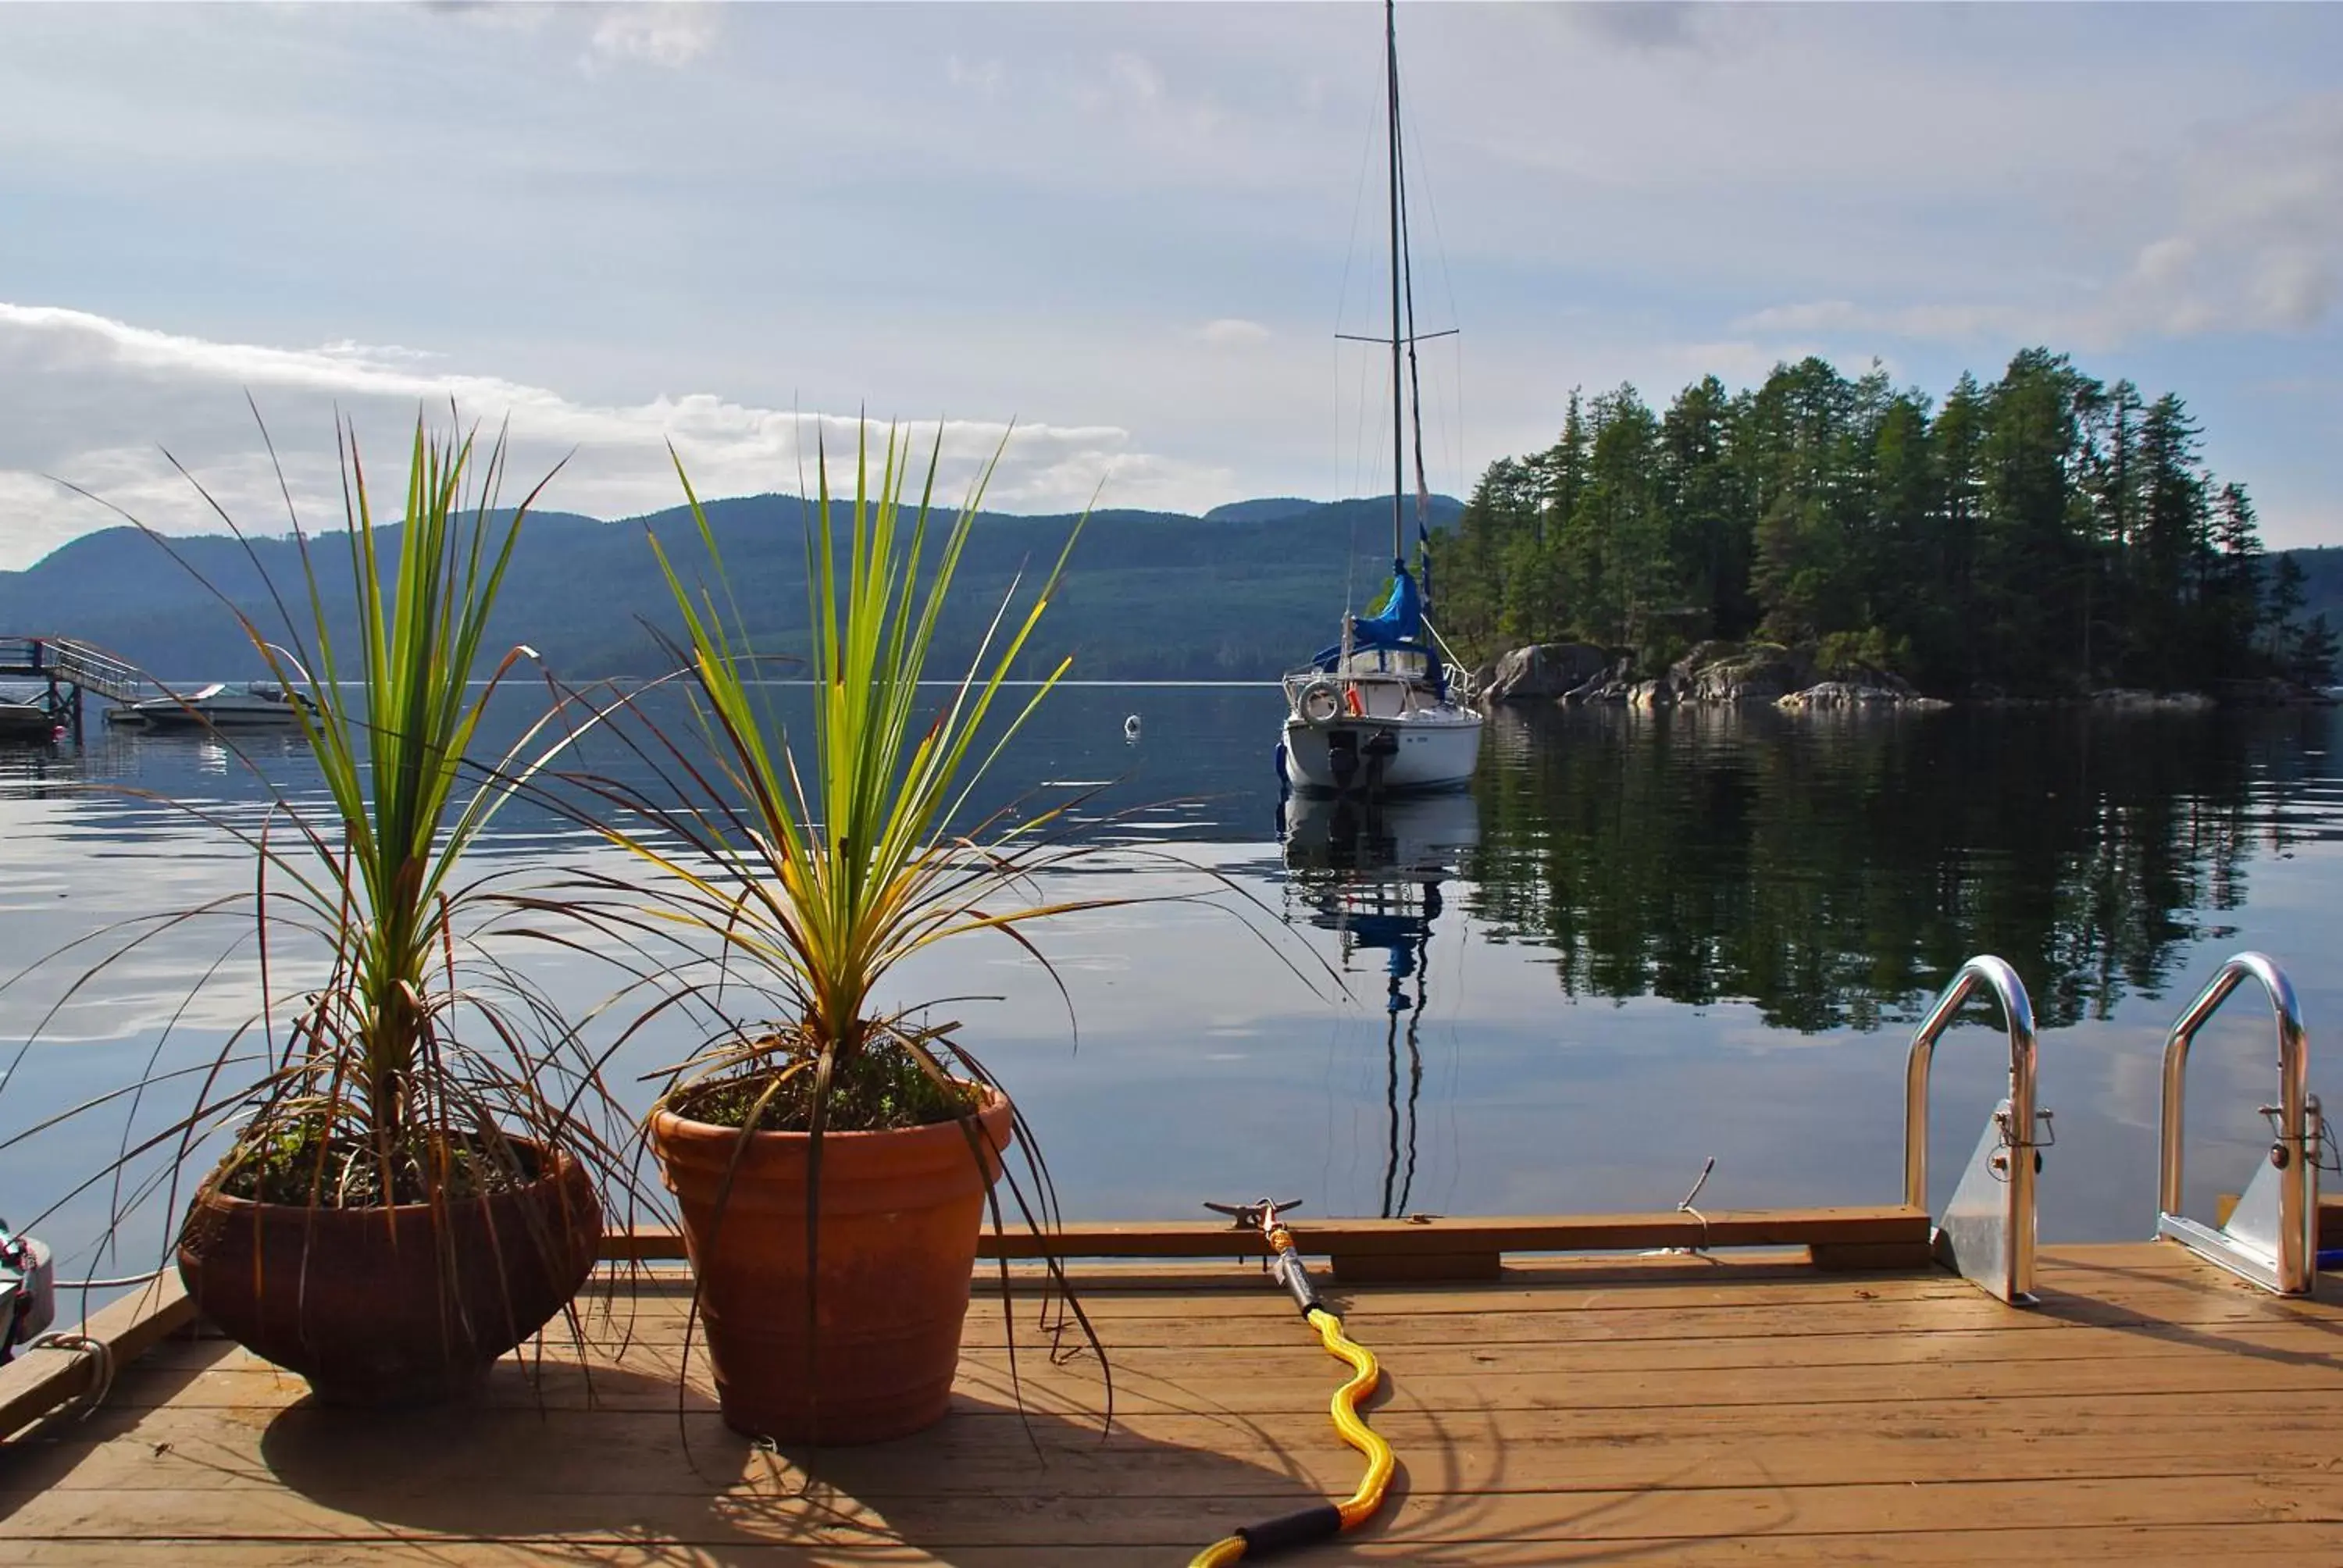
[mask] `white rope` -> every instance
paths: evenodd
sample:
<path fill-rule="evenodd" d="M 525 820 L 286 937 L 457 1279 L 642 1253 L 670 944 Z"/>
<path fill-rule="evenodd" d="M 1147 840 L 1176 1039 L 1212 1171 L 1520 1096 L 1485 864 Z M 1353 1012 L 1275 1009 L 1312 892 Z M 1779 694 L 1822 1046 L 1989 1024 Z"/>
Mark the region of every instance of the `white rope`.
<path fill-rule="evenodd" d="M 79 1333 L 51 1332 L 40 1334 L 26 1343 L 25 1350 L 47 1349 L 89 1355 L 95 1362 L 91 1386 L 75 1400 L 58 1408 L 57 1414 L 73 1413 L 78 1420 L 90 1414 L 109 1392 L 115 1375 L 115 1360 L 110 1345 Z"/>
<path fill-rule="evenodd" d="M 90 1279 L 60 1281 L 55 1282 L 55 1289 L 61 1291 L 103 1290 L 132 1287 L 148 1283 L 159 1278 L 165 1271 L 159 1268 L 141 1274 L 108 1279 Z"/>

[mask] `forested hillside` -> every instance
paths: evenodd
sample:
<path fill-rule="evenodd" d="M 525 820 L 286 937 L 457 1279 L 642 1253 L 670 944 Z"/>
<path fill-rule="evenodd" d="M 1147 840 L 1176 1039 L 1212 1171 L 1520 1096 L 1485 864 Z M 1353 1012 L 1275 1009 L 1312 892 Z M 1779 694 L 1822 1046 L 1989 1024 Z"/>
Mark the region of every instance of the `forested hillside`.
<path fill-rule="evenodd" d="M 2091 378 L 2064 357 L 2037 347 L 2018 353 L 1994 384 L 1964 374 L 1940 403 L 1875 369 L 1852 380 L 1819 357 L 1777 367 L 1761 387 L 1734 395 L 1713 375 L 1688 387 L 1658 413 L 1631 387 L 1567 403 L 1558 440 L 1546 450 L 1492 464 L 1438 555 L 1443 630 L 1480 658 L 1528 642 L 1576 638 L 1634 650 L 1654 674 L 1700 638 L 1759 638 L 1818 647 L 1824 667 L 1854 659 L 1893 670 L 1936 692 L 2069 692 L 2117 684 L 2174 689 L 2277 674 L 2319 683 L 2330 678 L 2337 637 L 2308 600 L 2301 562 L 2265 558 L 2247 489 L 2205 469 L 2199 428 L 2179 397 Z"/>
<path fill-rule="evenodd" d="M 1383 586 L 1391 560 L 1391 501 L 1388 498 L 1329 503 L 1283 500 L 1221 508 L 1212 518 L 1135 511 L 1104 511 L 1090 518 L 1025 671 L 1037 674 L 1071 652 L 1078 678 L 1270 678 L 1333 639 L 1345 602 L 1362 610 Z M 85 638 L 167 678 L 246 679 L 266 673 L 211 586 L 274 636 L 284 628 L 263 578 L 306 614 L 299 557 L 289 539 L 258 539 L 250 553 L 227 538 L 172 540 L 171 551 L 132 528 L 114 528 L 72 542 L 25 573 L 0 573 L 0 635 L 49 633 Z M 546 513 L 527 523 L 493 626 L 495 650 L 526 642 L 567 678 L 657 674 L 671 667 L 658 633 L 676 618 L 644 536 L 653 532 L 685 563 L 701 558 L 691 518 L 680 509 L 620 523 Z M 729 586 L 763 651 L 789 656 L 804 650 L 807 618 L 803 518 L 796 498 L 767 496 L 709 502 L 708 509 L 730 572 Z M 940 674 L 967 658 L 1021 571 L 1028 595 L 1063 548 L 1074 518 L 985 514 L 977 520 L 935 658 Z M 327 533 L 310 542 L 330 607 L 343 617 L 351 599 L 347 536 Z M 1433 521 L 1452 523 L 1460 507 L 1452 498 L 1434 498 Z"/>

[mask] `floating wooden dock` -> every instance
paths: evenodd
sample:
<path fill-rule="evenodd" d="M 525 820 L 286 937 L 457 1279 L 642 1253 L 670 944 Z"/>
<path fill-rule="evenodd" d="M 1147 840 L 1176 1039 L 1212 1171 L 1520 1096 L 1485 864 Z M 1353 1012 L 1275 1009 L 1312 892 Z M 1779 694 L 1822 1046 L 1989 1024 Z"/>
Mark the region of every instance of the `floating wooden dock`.
<path fill-rule="evenodd" d="M 132 665 L 101 649 L 67 638 L 45 636 L 0 636 L 0 680 L 39 682 L 44 690 L 38 703 L 53 725 L 67 729 L 77 742 L 84 734 L 85 693 L 92 692 L 126 703 L 145 696 L 147 683 Z"/>
<path fill-rule="evenodd" d="M 2031 1308 L 2010 1307 L 1948 1272 L 1825 1273 L 1789 1254 L 1513 1263 L 1486 1282 L 1339 1286 L 1349 1330 L 1383 1357 L 1387 1387 L 1371 1411 L 1403 1466 L 1384 1514 L 1366 1532 L 1296 1561 L 1525 1565 L 1572 1563 L 2343 1562 L 2343 1303 L 2267 1294 L 2169 1242 L 2045 1249 Z M 667 1271 L 586 1320 L 584 1347 L 550 1342 L 536 1380 L 508 1360 L 477 1405 L 389 1414 L 316 1407 L 301 1383 L 192 1325 L 183 1306 L 145 1315 L 172 1331 L 123 1368 L 94 1414 L 53 1418 L 0 1451 L 0 1510 L 11 1563 L 753 1563 L 761 1564 L 1179 1565 L 1226 1530 L 1351 1488 L 1358 1464 L 1330 1431 L 1325 1402 L 1341 1376 L 1255 1264 L 1202 1262 L 1090 1267 L 1084 1298 L 1114 1366 L 1115 1421 L 1101 1436 L 1102 1386 L 1094 1359 L 1052 1361 L 1033 1296 L 1017 1299 L 1014 1379 L 1000 1302 L 972 1308 L 956 1410 L 937 1430 L 897 1444 L 811 1454 L 762 1452 L 720 1425 L 702 1357 L 677 1382 L 689 1287 Z"/>
<path fill-rule="evenodd" d="M 2329 1149 L 2292 986 L 2264 955 L 2228 960 L 2167 1037 L 2156 1241 L 2038 1250 L 2034 1188 L 2055 1135 L 2034 1094 L 2036 1043 L 2023 984 L 1997 958 L 1966 963 L 1917 1030 L 1907 1055 L 1905 1202 L 1865 1209 L 1597 1216 L 1291 1221 L 1297 1250 L 1325 1265 L 1350 1334 L 1383 1356 L 1386 1383 L 1370 1412 L 1401 1462 L 1386 1507 L 1366 1528 L 1306 1560 L 1530 1567 L 1571 1563 L 2343 1563 L 2343 1300 L 2318 1264 L 2343 1260 L 2343 1211 L 2321 1202 L 2318 1175 Z M 704 1362 L 687 1354 L 691 1292 L 672 1232 L 613 1234 L 605 1251 L 633 1288 L 588 1301 L 570 1332 L 500 1365 L 475 1402 L 397 1413 L 320 1407 L 297 1380 L 210 1336 L 172 1279 L 105 1310 L 82 1332 L 110 1350 L 34 1349 L 0 1372 L 0 1542 L 11 1564 L 477 1563 L 518 1562 L 1175 1568 L 1233 1528 L 1350 1492 L 1359 1466 L 1326 1418 L 1342 1375 L 1260 1271 L 1261 1234 L 1205 1223 L 1084 1224 L 983 1243 L 1018 1282 L 1013 1300 L 972 1311 L 953 1413 L 926 1435 L 868 1449 L 774 1452 L 725 1429 Z M 2186 1059 L 2197 1027 L 2247 980 L 2272 1002 L 2279 1070 L 2268 1156 L 2214 1226 L 2180 1213 Z M 1972 993 L 1996 998 L 2008 1040 L 2009 1083 L 1939 1217 L 1925 1209 L 1931 1051 Z M 1073 1267 L 1114 1374 L 1111 1426 L 1101 1365 L 1070 1327 L 1051 1334 L 1034 1258 L 1047 1251 Z M 87 1417 L 56 1412 L 73 1395 L 104 1392 Z"/>

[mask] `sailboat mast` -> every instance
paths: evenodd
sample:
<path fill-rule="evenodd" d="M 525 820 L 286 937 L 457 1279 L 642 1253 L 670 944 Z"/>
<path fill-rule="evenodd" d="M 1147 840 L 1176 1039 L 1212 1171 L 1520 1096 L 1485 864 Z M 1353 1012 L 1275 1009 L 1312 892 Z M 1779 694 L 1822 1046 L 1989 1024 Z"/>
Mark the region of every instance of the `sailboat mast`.
<path fill-rule="evenodd" d="M 1413 291 L 1412 237 L 1408 206 L 1408 186 L 1403 134 L 1399 161 L 1400 226 L 1410 437 L 1413 458 L 1416 555 L 1421 579 L 1419 586 L 1428 606 L 1431 593 L 1428 551 L 1428 494 L 1423 451 L 1417 319 L 1415 316 Z"/>
<path fill-rule="evenodd" d="M 1389 196 L 1391 330 L 1391 383 L 1393 393 L 1393 554 L 1395 573 L 1404 562 L 1403 489 L 1404 482 L 1403 348 L 1400 132 L 1395 15 L 1395 0 L 1386 0 L 1387 71 L 1387 122 L 1389 165 Z"/>

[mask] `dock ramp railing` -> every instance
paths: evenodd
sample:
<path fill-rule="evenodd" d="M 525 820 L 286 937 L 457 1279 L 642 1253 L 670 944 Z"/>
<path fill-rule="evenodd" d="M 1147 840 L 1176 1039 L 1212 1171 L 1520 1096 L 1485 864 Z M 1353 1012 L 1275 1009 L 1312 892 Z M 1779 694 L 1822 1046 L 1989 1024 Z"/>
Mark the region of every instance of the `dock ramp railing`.
<path fill-rule="evenodd" d="M 0 637 L 0 678 L 18 680 L 34 679 L 74 687 L 120 701 L 135 700 L 146 694 L 149 684 L 135 666 L 102 649 L 68 638 L 37 635 L 34 637 Z"/>
<path fill-rule="evenodd" d="M 2036 1107 L 2036 1042 L 2030 1000 L 2013 967 L 1997 957 L 1984 954 L 1966 961 L 1914 1033 L 1906 1060 L 1906 1203 L 1925 1211 L 1928 1205 L 1929 1082 L 1934 1047 L 1972 996 L 1988 990 L 1997 1000 L 2007 1034 L 2009 1053 L 2008 1091 L 1990 1118 L 1949 1201 L 1930 1232 L 1938 1261 L 2006 1302 L 2030 1303 L 2036 1247 L 2036 1179 L 2049 1138 L 2036 1139 L 2037 1123 L 2046 1132 L 2052 1113 Z"/>
<path fill-rule="evenodd" d="M 2310 1294 L 2316 1278 L 2319 1173 L 2325 1131 L 2319 1102 L 2308 1091 L 2308 1042 L 2294 988 L 2280 966 L 2262 953 L 2247 951 L 2230 957 L 2172 1027 L 2166 1047 L 2163 1068 L 2157 1237 L 2175 1241 L 2203 1258 L 2276 1293 L 2290 1295 Z M 2186 1069 L 2196 1034 L 2234 991 L 2249 978 L 2259 982 L 2275 1013 L 2279 1093 L 2276 1103 L 2258 1107 L 2272 1124 L 2273 1138 L 2267 1155 L 2225 1223 L 2210 1228 L 2182 1214 Z"/>

